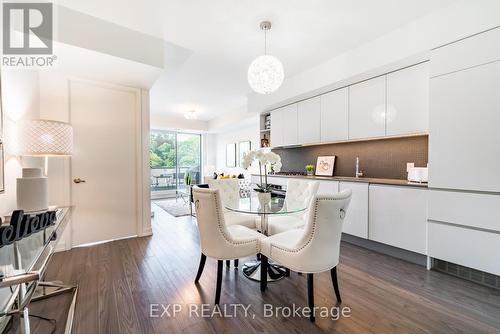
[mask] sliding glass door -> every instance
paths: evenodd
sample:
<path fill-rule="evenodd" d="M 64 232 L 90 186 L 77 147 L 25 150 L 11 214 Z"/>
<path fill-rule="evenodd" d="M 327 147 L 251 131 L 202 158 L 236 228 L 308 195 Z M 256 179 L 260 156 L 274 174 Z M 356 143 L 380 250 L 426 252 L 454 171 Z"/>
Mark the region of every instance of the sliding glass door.
<path fill-rule="evenodd" d="M 183 191 L 186 187 L 186 182 L 190 178 L 192 184 L 200 183 L 201 175 L 201 135 L 197 134 L 175 132 L 175 131 L 156 131 L 151 131 L 150 138 L 150 156 L 151 178 L 151 190 L 154 197 L 169 196 L 175 195 L 179 191 Z"/>

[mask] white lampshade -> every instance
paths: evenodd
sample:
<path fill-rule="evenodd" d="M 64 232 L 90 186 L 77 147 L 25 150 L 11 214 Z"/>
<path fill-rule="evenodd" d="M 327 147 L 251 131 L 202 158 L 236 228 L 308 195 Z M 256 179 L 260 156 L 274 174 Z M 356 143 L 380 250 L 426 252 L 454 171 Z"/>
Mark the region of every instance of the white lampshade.
<path fill-rule="evenodd" d="M 27 120 L 25 121 L 21 121 L 18 125 L 19 151 L 21 155 L 37 156 L 64 155 L 71 155 L 73 150 L 73 129 L 71 125 L 63 122 L 48 120 Z"/>

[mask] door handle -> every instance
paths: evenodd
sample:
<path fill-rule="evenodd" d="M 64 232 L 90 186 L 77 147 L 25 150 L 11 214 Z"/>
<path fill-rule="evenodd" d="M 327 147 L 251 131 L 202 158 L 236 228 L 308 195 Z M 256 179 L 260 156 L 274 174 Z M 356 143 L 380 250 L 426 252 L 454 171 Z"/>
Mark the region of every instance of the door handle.
<path fill-rule="evenodd" d="M 86 180 L 78 178 L 76 178 L 72 181 L 76 184 L 83 183 L 87 182 L 86 181 Z"/>

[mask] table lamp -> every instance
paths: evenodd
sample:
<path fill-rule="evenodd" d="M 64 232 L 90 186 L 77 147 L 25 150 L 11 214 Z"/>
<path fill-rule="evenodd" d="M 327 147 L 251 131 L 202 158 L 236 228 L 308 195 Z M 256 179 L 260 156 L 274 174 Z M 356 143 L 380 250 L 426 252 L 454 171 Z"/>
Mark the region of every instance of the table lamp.
<path fill-rule="evenodd" d="M 24 156 L 40 156 L 45 158 L 45 167 L 43 176 L 40 168 L 23 168 L 22 177 L 17 179 L 17 203 L 18 209 L 22 209 L 26 212 L 34 212 L 43 211 L 48 209 L 48 181 L 47 177 L 48 167 L 48 158 L 51 156 L 71 156 L 73 148 L 73 130 L 71 125 L 67 123 L 56 121 L 38 119 L 40 120 L 29 120 L 18 122 L 19 155 Z"/>

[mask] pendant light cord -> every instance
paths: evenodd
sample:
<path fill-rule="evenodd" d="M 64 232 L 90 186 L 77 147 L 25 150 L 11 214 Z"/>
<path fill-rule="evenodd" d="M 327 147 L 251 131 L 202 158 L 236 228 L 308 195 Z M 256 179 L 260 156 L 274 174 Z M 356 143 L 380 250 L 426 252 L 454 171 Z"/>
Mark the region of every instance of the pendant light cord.
<path fill-rule="evenodd" d="M 267 29 L 264 29 L 265 36 L 264 55 L 267 55 Z"/>

